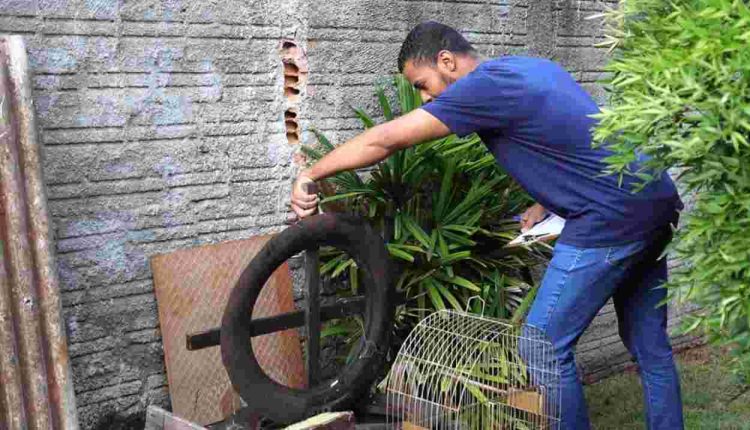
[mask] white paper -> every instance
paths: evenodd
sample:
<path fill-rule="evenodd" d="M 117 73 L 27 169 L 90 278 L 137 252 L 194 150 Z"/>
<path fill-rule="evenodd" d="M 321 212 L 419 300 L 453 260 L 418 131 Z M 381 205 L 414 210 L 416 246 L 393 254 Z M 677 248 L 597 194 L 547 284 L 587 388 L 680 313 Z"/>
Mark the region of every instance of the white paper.
<path fill-rule="evenodd" d="M 525 244 L 530 244 L 540 240 L 553 238 L 559 236 L 563 229 L 566 220 L 552 213 L 550 216 L 535 225 L 527 231 L 518 236 L 505 246 L 515 246 Z"/>

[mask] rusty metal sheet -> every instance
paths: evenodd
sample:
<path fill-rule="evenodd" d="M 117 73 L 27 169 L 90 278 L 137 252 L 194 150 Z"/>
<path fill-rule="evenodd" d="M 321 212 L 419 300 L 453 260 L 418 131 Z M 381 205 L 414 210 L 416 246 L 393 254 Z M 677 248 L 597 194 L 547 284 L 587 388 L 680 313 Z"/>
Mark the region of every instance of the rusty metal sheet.
<path fill-rule="evenodd" d="M 239 398 L 232 388 L 221 360 L 219 346 L 191 352 L 186 349 L 186 335 L 220 326 L 222 315 L 230 292 L 245 267 L 272 236 L 266 235 L 247 239 L 181 250 L 153 257 L 151 263 L 159 312 L 172 407 L 176 415 L 203 425 L 215 423 L 224 419 L 239 407 Z M 299 333 L 292 329 L 252 338 L 252 346 L 264 371 L 272 378 L 283 385 L 298 388 L 305 387 L 305 374 Z M 289 267 L 285 264 L 278 268 L 261 292 L 252 317 L 259 318 L 294 311 L 292 283 Z"/>
<path fill-rule="evenodd" d="M 40 164 L 39 146 L 31 95 L 31 85 L 25 48 L 21 36 L 1 36 L 0 41 L 0 428 L 12 430 L 21 429 L 78 429 L 65 331 L 62 320 L 59 287 L 50 237 L 46 197 Z"/>

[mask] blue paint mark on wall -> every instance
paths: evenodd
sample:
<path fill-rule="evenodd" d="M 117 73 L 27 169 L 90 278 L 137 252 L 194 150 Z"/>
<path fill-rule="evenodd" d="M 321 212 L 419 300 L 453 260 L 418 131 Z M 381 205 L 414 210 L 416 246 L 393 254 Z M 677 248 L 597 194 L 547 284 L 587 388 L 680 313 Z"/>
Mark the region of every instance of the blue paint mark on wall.
<path fill-rule="evenodd" d="M 87 54 L 87 37 L 76 36 L 67 40 L 67 44 L 73 56 L 79 60 L 85 59 Z"/>
<path fill-rule="evenodd" d="M 136 230 L 135 214 L 127 212 L 116 212 L 104 211 L 89 217 L 84 217 L 58 222 L 58 237 L 71 238 L 75 241 L 82 241 L 86 243 L 85 248 L 79 252 L 63 255 L 57 259 L 62 291 L 77 290 L 91 286 L 92 280 L 104 275 L 113 282 L 121 282 L 144 276 L 148 269 L 147 257 L 137 244 L 154 240 L 156 236 L 152 231 Z M 83 266 L 91 269 L 87 271 L 80 271 Z"/>
<path fill-rule="evenodd" d="M 106 96 L 97 96 L 93 114 L 88 115 L 84 114 L 76 116 L 76 122 L 80 127 L 97 126 L 120 126 L 126 124 L 126 119 L 119 106 L 119 102 L 116 97 Z"/>
<path fill-rule="evenodd" d="M 169 156 L 165 156 L 153 167 L 160 175 L 166 179 L 169 176 L 182 172 L 182 168 Z"/>
<path fill-rule="evenodd" d="M 217 73 L 207 73 L 202 76 L 201 81 L 202 88 L 201 89 L 201 97 L 208 99 L 220 100 L 222 96 L 222 90 L 221 75 Z M 204 59 L 201 63 L 202 70 L 206 72 L 214 72 L 213 62 L 209 59 Z"/>
<path fill-rule="evenodd" d="M 153 117 L 154 124 L 163 125 L 183 123 L 187 121 L 191 116 L 192 107 L 189 98 L 184 96 L 168 95 L 161 96 L 161 103 L 158 107 Z"/>
<path fill-rule="evenodd" d="M 158 44 L 147 49 L 145 53 L 146 54 L 147 62 L 146 66 L 155 70 L 172 70 L 174 66 L 174 60 L 182 56 L 182 52 L 179 48 L 166 47 L 158 43 Z"/>
<path fill-rule="evenodd" d="M 150 230 L 140 230 L 136 231 L 127 231 L 126 238 L 128 242 L 148 242 L 154 240 L 156 236 L 154 232 Z"/>
<path fill-rule="evenodd" d="M 116 231 L 123 228 L 123 222 L 117 219 L 107 219 L 103 218 L 97 219 L 86 218 L 82 219 L 77 219 L 65 224 L 63 234 L 66 236 L 82 236 L 100 234 Z"/>
<path fill-rule="evenodd" d="M 266 154 L 269 161 L 275 164 L 287 164 L 293 154 L 292 147 L 285 139 L 272 139 L 266 146 L 267 151 Z"/>
<path fill-rule="evenodd" d="M 95 263 L 97 269 L 116 279 L 130 279 L 134 278 L 148 266 L 147 257 L 144 252 L 136 247 L 130 242 L 135 240 L 141 241 L 154 233 L 146 232 L 136 232 L 128 231 L 120 234 L 98 247 L 91 250 L 87 250 L 82 253 L 81 257 Z M 145 236 L 139 233 L 145 233 Z"/>
<path fill-rule="evenodd" d="M 52 108 L 54 107 L 57 102 L 59 98 L 59 94 L 41 94 L 36 96 L 35 105 L 36 103 L 36 111 L 40 118 L 40 119 L 45 120 L 50 116 Z"/>
<path fill-rule="evenodd" d="M 131 116 L 143 116 L 156 126 L 186 123 L 192 120 L 192 102 L 190 97 L 177 94 L 169 94 L 165 87 L 169 85 L 172 76 L 167 72 L 173 67 L 173 59 L 178 58 L 182 55 L 182 51 L 176 48 L 168 47 L 160 40 L 144 49 L 145 67 L 151 72 L 146 77 L 144 83 L 149 87 L 141 97 L 125 96 L 125 103 Z M 177 91 L 172 89 L 168 91 Z"/>
<path fill-rule="evenodd" d="M 86 37 L 74 36 L 65 36 L 64 38 L 56 39 L 50 44 L 53 46 L 37 47 L 33 45 L 29 47 L 29 59 L 31 67 L 36 71 L 42 71 L 55 73 L 74 72 L 81 62 L 85 62 L 90 54 L 89 51 L 88 41 L 93 40 Z M 115 47 L 110 46 L 108 55 L 113 55 Z M 99 51 L 97 46 L 97 52 L 93 55 L 105 54 Z M 101 45 L 102 38 L 98 38 L 99 45 Z"/>
<path fill-rule="evenodd" d="M 42 75 L 35 77 L 35 83 L 41 88 L 48 90 L 54 90 L 58 88 L 60 84 L 60 75 Z M 41 96 L 36 96 L 37 100 Z"/>
<path fill-rule="evenodd" d="M 38 5 L 40 12 L 52 12 L 59 11 L 63 10 L 68 7 L 68 0 L 39 0 Z M 35 2 L 28 2 L 31 3 L 37 3 Z M 21 1 L 27 1 L 23 0 Z"/>
<path fill-rule="evenodd" d="M 94 41 L 94 53 L 96 57 L 96 61 L 102 63 L 111 69 L 118 67 L 117 56 L 118 42 L 110 38 L 94 38 L 89 40 Z"/>
<path fill-rule="evenodd" d="M 163 19 L 166 21 L 173 21 L 179 19 L 179 14 L 183 8 L 181 0 L 163 0 L 163 5 L 164 9 L 163 14 Z"/>
<path fill-rule="evenodd" d="M 128 212 L 110 211 L 98 212 L 92 216 L 65 220 L 59 222 L 57 235 L 62 238 L 95 235 L 107 233 L 127 230 L 135 227 L 135 218 L 133 214 Z"/>
<path fill-rule="evenodd" d="M 147 117 L 156 126 L 186 123 L 192 120 L 192 106 L 191 99 L 187 96 L 167 94 L 164 88 L 158 87 L 156 88 L 151 88 L 141 97 L 125 96 L 125 103 L 131 116 L 137 116 L 142 115 Z"/>
<path fill-rule="evenodd" d="M 117 13 L 119 4 L 119 0 L 86 0 L 85 3 L 88 10 L 94 13 L 94 16 L 100 19 L 112 19 L 116 18 Z"/>
<path fill-rule="evenodd" d="M 131 164 L 113 163 L 105 165 L 104 170 L 108 173 L 117 174 L 119 175 L 132 173 L 136 171 L 136 167 Z"/>
<path fill-rule="evenodd" d="M 34 69 L 41 69 L 53 72 L 64 72 L 74 70 L 78 63 L 77 59 L 70 50 L 63 48 L 44 48 L 40 49 L 30 49 L 30 66 Z"/>
<path fill-rule="evenodd" d="M 9 15 L 14 14 L 33 14 L 37 13 L 37 2 L 30 0 L 5 0 L 0 3 L 2 5 L 2 9 L 4 13 Z"/>

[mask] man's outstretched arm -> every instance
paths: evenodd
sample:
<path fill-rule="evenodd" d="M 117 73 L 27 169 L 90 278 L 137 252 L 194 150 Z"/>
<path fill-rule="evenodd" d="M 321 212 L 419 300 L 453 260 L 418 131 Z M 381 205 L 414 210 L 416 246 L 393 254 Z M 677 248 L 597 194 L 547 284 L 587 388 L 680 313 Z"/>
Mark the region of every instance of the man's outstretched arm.
<path fill-rule="evenodd" d="M 361 168 L 373 165 L 386 158 L 397 151 L 419 143 L 449 135 L 451 132 L 447 126 L 432 115 L 421 109 L 417 109 L 409 113 L 391 121 L 373 127 L 334 149 L 309 168 L 302 171 L 295 182 L 292 191 L 291 201 L 293 210 L 301 218 L 312 214 L 317 204 L 317 197 L 306 194 L 302 188 L 303 183 L 321 180 L 343 171 Z"/>

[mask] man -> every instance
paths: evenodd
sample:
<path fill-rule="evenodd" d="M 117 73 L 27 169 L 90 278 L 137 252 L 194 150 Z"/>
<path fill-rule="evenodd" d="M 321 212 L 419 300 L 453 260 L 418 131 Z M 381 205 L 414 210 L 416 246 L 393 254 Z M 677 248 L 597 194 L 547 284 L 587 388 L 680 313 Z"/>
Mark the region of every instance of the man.
<path fill-rule="evenodd" d="M 568 221 L 554 248 L 554 253 L 526 322 L 540 331 L 551 341 L 561 372 L 561 428 L 578 430 L 590 428 L 583 391 L 576 372 L 574 348 L 582 332 L 609 298 L 614 298 L 620 336 L 640 366 L 648 429 L 683 429 L 679 382 L 666 329 L 667 308 L 659 305 L 667 294 L 660 286 L 667 278 L 666 259 L 660 255 L 671 237 L 671 228 L 682 205 L 671 179 L 665 174 L 637 193 L 633 193 L 634 178 L 626 177 L 620 185 L 616 176 L 602 174 L 609 151 L 591 146 L 591 129 L 596 123 L 589 115 L 599 112 L 595 103 L 565 70 L 549 60 L 512 56 L 484 60 L 456 30 L 435 22 L 424 22 L 413 29 L 404 41 L 398 60 L 399 69 L 420 92 L 426 104 L 419 109 L 368 130 L 340 146 L 298 176 L 291 195 L 292 208 L 301 218 L 313 213 L 318 198 L 304 193 L 302 184 L 323 179 L 338 172 L 372 165 L 403 148 L 454 133 L 462 137 L 476 131 L 504 169 L 538 202 L 522 215 L 523 230 L 542 219 L 548 208 Z"/>

